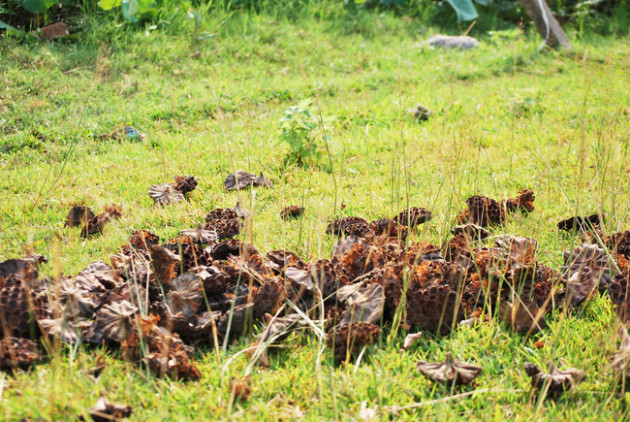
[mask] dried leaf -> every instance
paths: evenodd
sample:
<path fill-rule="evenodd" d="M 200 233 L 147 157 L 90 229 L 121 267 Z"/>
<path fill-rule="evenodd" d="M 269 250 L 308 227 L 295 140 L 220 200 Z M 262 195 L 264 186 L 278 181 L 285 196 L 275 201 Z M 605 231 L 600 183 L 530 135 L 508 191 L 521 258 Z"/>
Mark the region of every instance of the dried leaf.
<path fill-rule="evenodd" d="M 124 301 L 116 302 L 104 306 L 96 313 L 96 320 L 92 328 L 97 329 L 102 332 L 105 339 L 119 343 L 129 338 L 135 331 L 135 315 L 137 310 L 129 301 Z"/>
<path fill-rule="evenodd" d="M 415 342 L 421 339 L 423 334 L 422 332 L 417 332 L 419 333 L 409 334 L 405 337 L 403 345 L 398 351 L 399 352 L 406 350 L 412 346 Z"/>
<path fill-rule="evenodd" d="M 274 317 L 270 314 L 265 314 L 265 318 L 268 323 L 262 333 L 258 337 L 258 343 L 262 344 L 271 339 L 275 339 L 272 344 L 276 344 L 288 337 L 290 333 L 302 327 L 308 326 L 308 322 L 304 321 L 303 317 L 296 313 L 294 313 L 284 317 Z"/>

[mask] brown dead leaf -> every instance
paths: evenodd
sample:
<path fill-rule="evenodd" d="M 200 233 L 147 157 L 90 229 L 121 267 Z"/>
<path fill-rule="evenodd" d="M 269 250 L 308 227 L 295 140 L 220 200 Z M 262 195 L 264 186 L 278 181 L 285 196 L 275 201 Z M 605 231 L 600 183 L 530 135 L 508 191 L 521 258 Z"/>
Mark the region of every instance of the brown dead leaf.
<path fill-rule="evenodd" d="M 417 341 L 421 339 L 423 334 L 422 332 L 417 332 L 419 333 L 409 334 L 405 337 L 404 342 L 402 347 L 398 349 L 398 353 L 408 349 L 410 347 Z"/>

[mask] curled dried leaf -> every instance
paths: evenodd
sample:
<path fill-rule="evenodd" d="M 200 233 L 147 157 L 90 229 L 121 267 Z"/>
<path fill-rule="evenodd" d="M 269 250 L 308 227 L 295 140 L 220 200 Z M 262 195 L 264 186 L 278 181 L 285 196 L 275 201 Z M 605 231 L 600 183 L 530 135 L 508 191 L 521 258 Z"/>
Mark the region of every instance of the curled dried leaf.
<path fill-rule="evenodd" d="M 401 352 L 408 349 L 409 348 L 415 343 L 422 338 L 423 333 L 421 332 L 417 332 L 419 333 L 408 334 L 405 338 L 403 344 L 403 346 L 397 352 Z"/>

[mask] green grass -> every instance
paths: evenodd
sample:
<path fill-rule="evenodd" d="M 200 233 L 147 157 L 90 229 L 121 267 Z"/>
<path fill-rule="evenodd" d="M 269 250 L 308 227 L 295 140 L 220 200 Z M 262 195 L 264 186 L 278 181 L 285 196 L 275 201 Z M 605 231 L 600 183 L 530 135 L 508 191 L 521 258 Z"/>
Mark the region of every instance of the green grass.
<path fill-rule="evenodd" d="M 609 232 L 628 228 L 630 109 L 630 38 L 583 37 L 570 52 L 536 52 L 539 39 L 512 32 L 481 34 L 482 48 L 469 52 L 419 50 L 418 43 L 437 30 L 387 14 L 361 14 L 331 22 L 305 18 L 291 22 L 264 14 L 207 15 L 203 31 L 215 36 L 199 40 L 190 21 L 173 33 L 164 28 L 120 31 L 110 23 L 74 40 L 45 43 L 4 38 L 0 44 L 0 260 L 21 256 L 30 249 L 51 259 L 42 272 L 53 277 L 75 274 L 94 260 L 107 260 L 135 229 L 149 229 L 165 239 L 202 221 L 206 212 L 241 201 L 253 214 L 251 227 L 241 236 L 263 251 L 281 248 L 294 250 L 307 260 L 329 256 L 333 239 L 323 233 L 328 221 L 336 215 L 393 216 L 409 204 L 430 208 L 436 216 L 415 239 L 441 244 L 448 236 L 456 215 L 472 193 L 502 198 L 528 187 L 537 192 L 536 209 L 529 217 L 516 216 L 492 234 L 511 233 L 539 239 L 541 260 L 557 268 L 562 262 L 562 252 L 580 241 L 557 233 L 555 222 L 576 213 L 605 212 Z M 251 398 L 230 406 L 229 379 L 242 377 L 249 361 L 246 355 L 227 360 L 252 342 L 253 336 L 241 339 L 220 357 L 210 349 L 197 352 L 202 381 L 187 384 L 155 379 L 139 367 L 110 358 L 98 382 L 86 376 L 100 350 L 65 350 L 28 372 L 0 376 L 0 419 L 10 421 L 23 418 L 57 420 L 86 414 L 101 392 L 134 408 L 132 420 L 287 419 L 359 419 L 362 401 L 384 420 L 390 407 L 446 399 L 394 415 L 394 419 L 594 419 L 619 420 L 628 418 L 627 401 L 606 367 L 608 355 L 617 347 L 614 316 L 607 298 L 601 297 L 574 312 L 554 312 L 547 330 L 530 338 L 513 333 L 494 320 L 477 328 L 462 328 L 443 338 L 428 336 L 404 353 L 397 352 L 403 337 L 389 339 L 386 332 L 358 363 L 335 368 L 329 349 L 317 365 L 318 341 L 314 335 L 294 335 L 284 344 L 287 349 L 271 354 L 271 367 L 253 370 Z M 287 146 L 279 142 L 280 119 L 288 107 L 311 98 L 311 111 L 325 119 L 330 154 L 324 153 L 322 169 L 282 168 Z M 433 386 L 414 370 L 418 359 L 439 360 L 448 352 L 485 367 L 475 389 L 493 391 L 449 401 L 450 390 Z M 588 378 L 578 389 L 555 401 L 537 402 L 523 369 L 524 361 L 585 369 Z M 81 240 L 78 230 L 63 228 L 65 215 L 73 203 L 84 203 L 98 212 L 108 203 L 122 204 L 124 216 L 106 227 L 103 237 Z M 189 203 L 160 208 L 146 195 L 149 185 L 169 181 L 178 174 L 193 174 L 201 180 Z M 275 187 L 227 194 L 221 185 L 225 175 L 237 169 L 266 172 Z M 148 134 L 144 143 L 120 143 L 92 137 L 129 123 Z M 424 124 L 414 123 L 404 111 L 418 102 L 430 107 L 435 116 Z M 307 210 L 301 221 L 285 222 L 278 217 L 282 207 L 303 203 Z M 332 173 L 324 170 L 329 157 L 333 163 Z M 317 135 L 324 150 L 324 132 Z"/>

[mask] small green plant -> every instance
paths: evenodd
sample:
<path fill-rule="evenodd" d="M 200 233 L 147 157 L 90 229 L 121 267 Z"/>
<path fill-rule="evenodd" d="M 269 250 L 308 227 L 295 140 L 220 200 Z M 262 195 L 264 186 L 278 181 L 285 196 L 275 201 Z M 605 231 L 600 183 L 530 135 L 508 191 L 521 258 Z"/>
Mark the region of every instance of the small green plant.
<path fill-rule="evenodd" d="M 285 159 L 285 164 L 295 164 L 299 166 L 314 166 L 318 163 L 321 153 L 318 146 L 313 132 L 318 126 L 318 122 L 307 107 L 312 104 L 310 100 L 306 100 L 295 106 L 291 106 L 286 110 L 284 115 L 280 120 L 281 130 L 280 139 L 288 144 L 290 150 Z"/>

